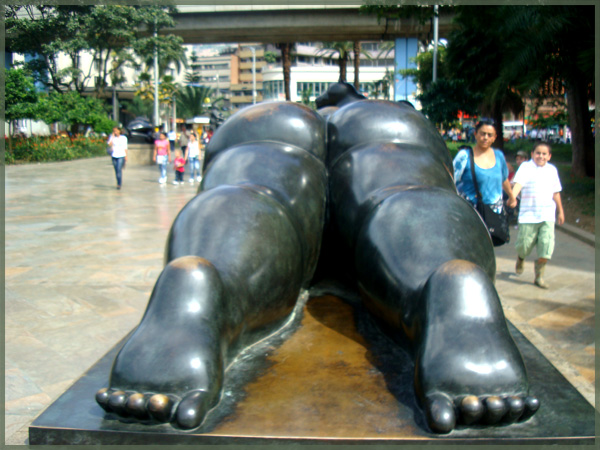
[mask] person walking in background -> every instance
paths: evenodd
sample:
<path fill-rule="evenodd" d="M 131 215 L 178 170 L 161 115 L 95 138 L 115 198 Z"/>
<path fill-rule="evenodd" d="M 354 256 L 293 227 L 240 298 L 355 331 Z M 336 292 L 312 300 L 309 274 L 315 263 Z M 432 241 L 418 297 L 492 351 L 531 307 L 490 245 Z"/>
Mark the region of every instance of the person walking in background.
<path fill-rule="evenodd" d="M 171 130 L 167 134 L 170 145 L 170 151 L 173 152 L 174 152 L 175 148 L 175 144 L 177 136 L 175 129 Z"/>
<path fill-rule="evenodd" d="M 475 126 L 475 134 L 476 144 L 473 149 L 475 171 L 483 203 L 491 206 L 496 213 L 500 213 L 503 208 L 503 198 L 502 194 L 503 190 L 508 194 L 507 206 L 513 208 L 517 205 L 508 178 L 508 167 L 503 152 L 491 146 L 497 137 L 493 121 L 482 120 Z M 466 199 L 475 207 L 477 203 L 476 192 L 470 167 L 470 146 L 462 146 L 453 161 L 454 175 L 455 184 L 460 195 Z"/>
<path fill-rule="evenodd" d="M 193 183 L 195 179 L 199 182 L 201 181 L 200 160 L 200 143 L 195 132 L 192 132 L 190 135 L 188 144 L 185 153 L 185 160 L 189 162 L 190 168 L 190 175 L 189 182 Z"/>
<path fill-rule="evenodd" d="M 562 226 L 565 218 L 560 193 L 562 189 L 557 169 L 554 165 L 548 163 L 551 158 L 551 147 L 548 143 L 540 141 L 534 145 L 531 155 L 531 160 L 521 164 L 514 178 L 514 195 L 521 193 L 520 211 L 518 219 L 519 225 L 518 236 L 515 246 L 518 254 L 515 270 L 519 276 L 524 272 L 524 260 L 532 251 L 535 246 L 538 258 L 535 262 L 534 267 L 535 278 L 534 284 L 545 289 L 549 288 L 544 279 L 545 268 L 553 253 L 555 241 L 555 222 Z"/>
<path fill-rule="evenodd" d="M 516 167 L 515 168 L 515 173 L 521 165 L 523 163 L 529 160 L 529 156 L 525 151 L 521 150 L 517 152 L 515 159 L 515 163 Z"/>
<path fill-rule="evenodd" d="M 126 136 L 121 134 L 120 128 L 114 126 L 113 132 L 109 138 L 108 143 L 111 149 L 112 162 L 114 167 L 117 184 L 117 189 L 120 190 L 122 185 L 122 170 L 127 160 L 128 140 Z"/>
<path fill-rule="evenodd" d="M 171 162 L 170 144 L 166 137 L 165 133 L 160 133 L 159 139 L 155 141 L 153 159 L 153 161 L 157 163 L 159 167 L 160 176 L 159 180 L 158 180 L 160 184 L 165 184 L 167 180 L 167 164 Z"/>
<path fill-rule="evenodd" d="M 173 182 L 174 185 L 181 184 L 184 182 L 183 177 L 185 169 L 185 160 L 182 156 L 181 150 L 175 150 L 174 166 L 175 172 L 175 179 Z"/>
<path fill-rule="evenodd" d="M 203 133 L 202 138 L 202 142 L 204 145 L 204 146 L 208 145 L 212 137 L 214 132 L 213 131 L 210 127 L 206 132 Z"/>
<path fill-rule="evenodd" d="M 186 127 L 184 126 L 181 133 L 180 134 L 179 140 L 179 144 L 182 154 L 186 155 L 185 154 L 187 149 L 187 147 L 189 140 L 189 136 Z"/>

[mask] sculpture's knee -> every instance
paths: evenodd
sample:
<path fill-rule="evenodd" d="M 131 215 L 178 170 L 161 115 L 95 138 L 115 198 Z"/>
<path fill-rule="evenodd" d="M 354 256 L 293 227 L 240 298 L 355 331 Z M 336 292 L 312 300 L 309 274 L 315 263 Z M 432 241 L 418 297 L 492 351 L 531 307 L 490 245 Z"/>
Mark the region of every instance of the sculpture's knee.
<path fill-rule="evenodd" d="M 446 321 L 450 318 L 457 320 L 472 319 L 483 322 L 494 322 L 499 318 L 504 318 L 499 298 L 492 282 L 484 270 L 472 262 L 457 259 L 449 261 L 439 266 L 428 279 L 423 291 L 423 305 L 427 310 L 427 321 L 435 320 Z"/>
<path fill-rule="evenodd" d="M 214 311 L 223 301 L 223 285 L 216 269 L 208 260 L 195 256 L 184 256 L 171 261 L 165 267 L 158 280 L 152 293 L 146 314 L 150 314 L 160 316 L 161 320 L 191 320 L 202 317 L 208 318 L 218 316 L 218 311 Z"/>

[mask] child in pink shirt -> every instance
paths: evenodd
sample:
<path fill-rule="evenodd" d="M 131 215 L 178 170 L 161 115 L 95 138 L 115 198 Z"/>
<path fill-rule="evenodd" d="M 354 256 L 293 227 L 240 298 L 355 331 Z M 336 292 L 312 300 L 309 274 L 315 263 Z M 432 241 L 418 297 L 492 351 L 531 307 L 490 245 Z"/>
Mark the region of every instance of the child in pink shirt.
<path fill-rule="evenodd" d="M 176 156 L 174 160 L 175 174 L 175 179 L 172 184 L 183 184 L 183 179 L 185 168 L 185 160 L 182 156 L 180 150 L 176 150 L 175 153 Z"/>

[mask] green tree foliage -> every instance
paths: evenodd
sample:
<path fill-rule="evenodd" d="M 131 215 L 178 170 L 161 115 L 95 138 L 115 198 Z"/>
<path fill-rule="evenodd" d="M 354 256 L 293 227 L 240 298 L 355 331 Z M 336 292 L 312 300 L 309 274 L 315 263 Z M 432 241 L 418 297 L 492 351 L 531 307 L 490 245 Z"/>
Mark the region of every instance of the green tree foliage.
<path fill-rule="evenodd" d="M 595 168 L 595 155 L 589 108 L 589 104 L 595 101 L 594 67 L 595 59 L 595 35 L 594 6 L 567 5 L 519 6 L 512 5 L 504 7 L 506 20 L 502 22 L 502 33 L 510 37 L 504 57 L 507 63 L 499 73 L 500 83 L 512 82 L 521 91 L 534 98 L 547 97 L 561 97 L 566 92 L 569 125 L 572 132 L 572 172 L 578 176 L 594 176 Z"/>
<path fill-rule="evenodd" d="M 199 62 L 199 58 L 196 52 L 192 50 L 189 60 L 189 70 L 185 73 L 185 77 L 184 79 L 186 83 L 191 84 L 195 84 L 199 83 L 201 79 L 201 75 L 199 73 L 199 68 L 200 64 Z"/>
<path fill-rule="evenodd" d="M 38 111 L 38 96 L 34 84 L 33 79 L 27 75 L 23 69 L 8 69 L 5 73 L 5 119 L 10 122 L 15 120 L 28 118 L 33 119 L 37 117 Z"/>
<path fill-rule="evenodd" d="M 480 97 L 474 94 L 469 91 L 464 80 L 448 79 L 441 78 L 434 82 L 429 84 L 426 90 L 421 94 L 416 97 L 422 104 L 423 113 L 434 123 L 446 126 L 452 126 L 456 123 L 459 111 L 471 115 L 476 114 Z"/>
<path fill-rule="evenodd" d="M 421 92 L 417 97 L 421 104 L 424 113 L 435 123 L 439 125 L 449 126 L 457 122 L 459 110 L 470 115 L 475 114 L 482 99 L 480 95 L 469 90 L 465 80 L 458 78 L 449 78 L 446 59 L 446 50 L 445 46 L 438 46 L 437 82 L 433 83 L 433 49 L 418 54 L 416 58 L 417 68 L 405 69 L 400 71 L 400 75 L 411 77 L 419 87 Z"/>
<path fill-rule="evenodd" d="M 88 47 L 80 33 L 84 28 L 85 17 L 91 12 L 92 6 L 71 6 L 25 5 L 23 6 L 6 6 L 5 21 L 5 36 L 7 50 L 17 53 L 29 53 L 39 56 L 26 66 L 29 70 L 36 75 L 36 81 L 45 83 L 58 91 L 73 89 L 83 90 L 82 72 L 79 66 L 79 54 Z M 65 54 L 71 61 L 71 65 L 63 69 L 59 69 L 58 58 L 59 53 Z"/>
<path fill-rule="evenodd" d="M 180 90 L 176 98 L 177 104 L 177 110 L 181 117 L 188 119 L 202 115 L 210 108 L 211 104 L 210 102 L 206 103 L 205 99 L 210 99 L 214 93 L 214 89 L 207 86 L 187 86 Z"/>
<path fill-rule="evenodd" d="M 126 112 L 134 117 L 142 117 L 151 118 L 153 113 L 154 106 L 152 100 L 145 100 L 138 96 L 134 96 L 132 100 L 128 101 L 122 101 Z"/>
<path fill-rule="evenodd" d="M 40 98 L 40 118 L 49 124 L 57 122 L 61 122 L 69 125 L 73 135 L 79 134 L 81 126 L 91 126 L 96 132 L 109 131 L 116 124 L 109 119 L 105 106 L 102 101 L 93 97 L 84 97 L 75 91 L 71 91 L 65 93 L 53 92 Z"/>
<path fill-rule="evenodd" d="M 155 48 L 158 54 L 159 72 L 161 76 L 166 74 L 173 65 L 178 74 L 182 68 L 188 68 L 187 57 L 183 45 L 183 39 L 177 36 L 170 34 L 163 35 L 159 31 L 165 28 L 174 27 L 175 23 L 171 15 L 177 11 L 176 7 L 168 6 L 148 6 L 143 8 L 139 8 L 139 13 L 140 19 L 145 29 L 145 33 L 138 38 L 133 44 L 134 52 L 139 56 L 141 63 L 136 67 L 143 68 L 148 71 L 152 69 L 154 64 Z M 157 35 L 154 36 L 155 31 Z"/>
<path fill-rule="evenodd" d="M 20 69 L 10 69 L 5 71 L 5 120 L 9 122 L 10 126 L 13 130 L 10 130 L 8 134 L 9 138 L 9 150 L 12 150 L 12 135 L 15 131 L 12 122 L 19 119 L 32 119 L 37 118 L 39 109 L 38 106 L 38 96 L 32 79 L 25 74 L 24 70 Z"/>
<path fill-rule="evenodd" d="M 37 55 L 36 59 L 25 64 L 35 74 L 35 78 L 58 92 L 74 91 L 83 92 L 92 83 L 100 94 L 105 89 L 109 78 L 116 82 L 120 79 L 119 73 L 125 65 L 139 66 L 138 58 L 143 62 L 153 61 L 154 45 L 159 47 L 159 61 L 163 57 L 163 69 L 177 57 L 180 61 L 183 50 L 181 38 L 170 35 L 153 36 L 155 23 L 157 30 L 175 25 L 171 15 L 176 8 L 166 6 L 78 5 L 16 5 L 6 7 L 5 31 L 7 50 L 17 53 Z M 66 55 L 70 62 L 67 67 L 59 68 L 58 55 Z M 82 55 L 84 51 L 92 55 L 92 62 L 84 67 Z"/>
<path fill-rule="evenodd" d="M 493 118 L 496 124 L 497 139 L 494 145 L 499 148 L 504 147 L 502 118 L 503 112 L 510 111 L 517 114 L 523 111 L 522 93 L 516 91 L 515 86 L 507 80 L 500 81 L 498 76 L 506 62 L 503 57 L 508 47 L 509 36 L 505 36 L 502 31 L 500 23 L 505 19 L 503 6 L 457 6 L 454 21 L 455 26 L 449 37 L 449 42 L 447 50 L 447 67 L 452 77 L 466 80 L 469 89 L 482 95 L 481 112 L 485 115 Z"/>
<path fill-rule="evenodd" d="M 433 80 L 433 50 L 427 50 L 429 51 L 419 52 L 415 59 L 417 68 L 404 69 L 400 71 L 400 75 L 412 77 L 414 82 L 417 83 L 421 90 L 425 91 L 429 88 Z M 443 46 L 438 46 L 438 52 L 437 79 L 445 79 L 449 78 L 446 68 L 446 48 Z"/>

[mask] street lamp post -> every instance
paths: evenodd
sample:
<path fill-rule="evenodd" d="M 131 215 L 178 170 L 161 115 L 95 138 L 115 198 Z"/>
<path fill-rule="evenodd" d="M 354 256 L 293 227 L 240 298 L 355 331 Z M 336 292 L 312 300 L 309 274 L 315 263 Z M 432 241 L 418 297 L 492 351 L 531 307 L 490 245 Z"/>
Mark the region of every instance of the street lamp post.
<path fill-rule="evenodd" d="M 252 84 L 253 88 L 252 91 L 252 103 L 256 105 L 256 56 L 256 52 L 254 47 L 249 47 L 252 53 Z"/>
<path fill-rule="evenodd" d="M 173 106 L 173 131 L 177 132 L 176 131 L 176 97 L 174 93 L 172 98 Z"/>
<path fill-rule="evenodd" d="M 157 23 L 155 18 L 154 35 L 155 40 L 154 47 L 154 127 L 159 127 L 160 123 L 159 110 L 158 85 L 159 84 L 158 75 L 159 72 L 158 67 L 158 48 L 156 43 L 157 35 Z"/>
<path fill-rule="evenodd" d="M 434 15 L 433 19 L 434 27 L 434 38 L 433 36 L 434 41 L 433 64 L 433 77 L 432 81 L 436 83 L 437 77 L 437 67 L 438 39 L 439 17 L 439 9 L 438 5 L 434 5 Z"/>

